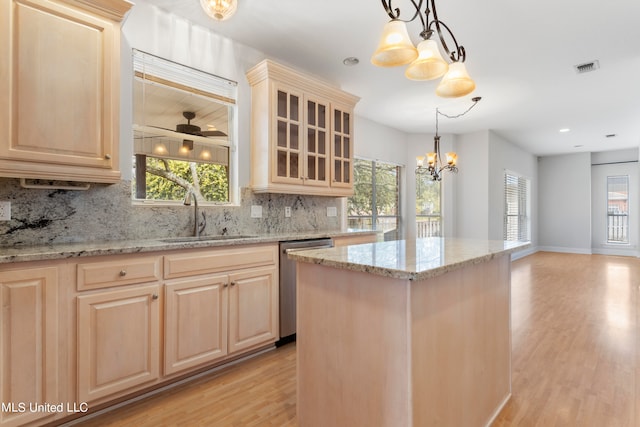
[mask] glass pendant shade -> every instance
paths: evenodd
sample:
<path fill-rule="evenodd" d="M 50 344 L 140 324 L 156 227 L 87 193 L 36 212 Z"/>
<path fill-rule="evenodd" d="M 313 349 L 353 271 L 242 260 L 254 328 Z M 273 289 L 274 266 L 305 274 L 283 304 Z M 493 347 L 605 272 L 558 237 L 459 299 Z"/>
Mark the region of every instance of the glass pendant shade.
<path fill-rule="evenodd" d="M 433 152 L 429 152 L 431 153 L 427 153 L 427 160 L 428 166 L 432 166 L 431 167 L 435 166 L 437 153 Z"/>
<path fill-rule="evenodd" d="M 237 7 L 237 0 L 200 0 L 201 6 L 208 16 L 216 20 L 221 21 L 229 19 L 235 12 Z"/>
<path fill-rule="evenodd" d="M 455 166 L 457 161 L 457 154 L 454 152 L 450 152 L 446 153 L 447 164 L 451 166 Z"/>
<path fill-rule="evenodd" d="M 418 167 L 423 167 L 424 163 L 425 156 L 417 156 L 416 158 L 416 162 Z"/>
<path fill-rule="evenodd" d="M 377 49 L 371 58 L 371 62 L 376 66 L 389 67 L 409 64 L 418 57 L 418 52 L 411 42 L 405 22 L 397 20 L 391 20 L 384 26 L 382 35 Z"/>
<path fill-rule="evenodd" d="M 464 96 L 472 92 L 476 86 L 474 81 L 470 77 L 463 62 L 455 62 L 449 65 L 449 69 L 436 89 L 436 95 L 447 98 L 452 98 Z"/>
<path fill-rule="evenodd" d="M 418 56 L 409 66 L 405 72 L 405 76 L 412 80 L 430 80 L 438 78 L 442 76 L 447 72 L 449 65 L 442 57 L 435 41 L 430 39 L 420 41 L 417 47 Z"/>

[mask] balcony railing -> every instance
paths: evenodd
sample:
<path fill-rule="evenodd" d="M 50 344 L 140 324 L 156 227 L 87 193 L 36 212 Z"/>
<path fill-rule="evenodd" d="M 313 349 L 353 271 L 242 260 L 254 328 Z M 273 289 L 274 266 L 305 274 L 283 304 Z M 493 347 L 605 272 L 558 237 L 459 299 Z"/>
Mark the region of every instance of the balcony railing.
<path fill-rule="evenodd" d="M 607 241 L 613 243 L 628 243 L 628 214 L 620 214 L 608 213 L 608 226 Z"/>
<path fill-rule="evenodd" d="M 441 215 L 416 215 L 416 230 L 417 238 L 432 237 L 442 237 L 441 226 Z"/>

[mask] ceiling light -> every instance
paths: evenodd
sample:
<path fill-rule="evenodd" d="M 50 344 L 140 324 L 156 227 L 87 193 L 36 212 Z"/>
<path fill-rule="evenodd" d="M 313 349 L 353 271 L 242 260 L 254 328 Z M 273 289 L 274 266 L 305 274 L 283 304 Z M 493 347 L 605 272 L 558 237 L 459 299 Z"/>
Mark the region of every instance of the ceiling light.
<path fill-rule="evenodd" d="M 200 0 L 201 8 L 206 12 L 208 16 L 218 21 L 223 21 L 228 19 L 235 13 L 237 6 L 237 0 Z"/>
<path fill-rule="evenodd" d="M 411 0 L 415 10 L 411 19 L 407 20 L 400 19 L 400 8 L 391 8 L 391 0 L 382 0 L 383 6 L 387 14 L 391 19 L 384 27 L 377 50 L 373 54 L 371 61 L 374 65 L 385 67 L 399 66 L 410 64 L 405 73 L 406 77 L 412 80 L 429 80 L 445 76 L 436 90 L 436 94 L 443 97 L 460 97 L 471 93 L 476 87 L 475 83 L 470 77 L 464 65 L 466 54 L 464 47 L 459 45 L 455 37 L 447 25 L 438 19 L 434 0 Z M 423 40 L 419 43 L 416 50 L 408 34 L 406 23 L 414 21 L 417 17 L 421 20 L 422 27 L 421 36 Z M 449 40 L 456 49 L 450 50 L 445 39 Z M 440 55 L 440 47 L 444 51 L 449 62 Z M 424 2 L 424 12 L 420 12 Z M 432 12 L 434 20 L 429 20 Z"/>
<path fill-rule="evenodd" d="M 450 116 L 441 112 L 436 107 L 436 130 L 434 138 L 434 146 L 433 151 L 426 154 L 426 156 L 417 156 L 416 158 L 417 166 L 414 172 L 418 175 L 429 174 L 433 181 L 441 181 L 442 177 L 441 173 L 446 170 L 456 173 L 458 171 L 457 164 L 457 154 L 454 152 L 447 152 L 445 155 L 446 163 L 442 163 L 440 148 L 440 137 L 438 134 L 438 116 L 441 115 L 448 118 L 458 118 L 463 116 L 471 110 L 481 99 L 481 96 L 472 98 L 473 104 L 467 110 L 460 114 Z M 427 163 L 425 166 L 425 157 Z"/>
<path fill-rule="evenodd" d="M 565 133 L 570 132 L 570 129 L 568 128 L 563 128 L 558 131 L 561 133 Z"/>
<path fill-rule="evenodd" d="M 604 136 L 607 138 L 613 138 L 617 136 L 617 134 L 608 134 Z"/>

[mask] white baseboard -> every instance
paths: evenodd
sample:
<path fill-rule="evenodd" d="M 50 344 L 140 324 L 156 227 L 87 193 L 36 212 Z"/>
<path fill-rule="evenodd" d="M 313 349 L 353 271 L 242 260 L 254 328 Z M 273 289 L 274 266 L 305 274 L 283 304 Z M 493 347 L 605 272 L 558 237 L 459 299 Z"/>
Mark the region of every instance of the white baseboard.
<path fill-rule="evenodd" d="M 592 248 L 575 248 L 565 247 L 543 246 L 538 247 L 538 251 L 553 252 L 566 253 L 570 253 L 590 255 L 592 254 Z"/>

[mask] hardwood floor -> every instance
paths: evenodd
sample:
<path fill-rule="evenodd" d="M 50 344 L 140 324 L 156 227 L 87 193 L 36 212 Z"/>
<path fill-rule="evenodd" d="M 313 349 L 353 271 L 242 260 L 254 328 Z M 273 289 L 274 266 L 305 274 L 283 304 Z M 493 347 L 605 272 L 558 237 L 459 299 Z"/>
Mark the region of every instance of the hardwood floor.
<path fill-rule="evenodd" d="M 514 262 L 512 268 L 512 343 L 513 353 L 512 398 L 497 418 L 494 426 L 532 426 L 629 427 L 640 426 L 640 343 L 638 287 L 640 283 L 640 260 L 636 258 L 552 253 L 538 253 Z M 295 345 L 290 344 L 191 383 L 78 424 L 82 426 L 296 426 Z"/>
<path fill-rule="evenodd" d="M 640 283 L 640 260 L 636 258 L 550 253 L 538 253 L 514 263 L 512 267 L 512 398 L 500 414 L 493 426 L 630 426 L 640 426 L 640 390 L 638 382 L 640 375 L 638 308 L 638 287 Z"/>

